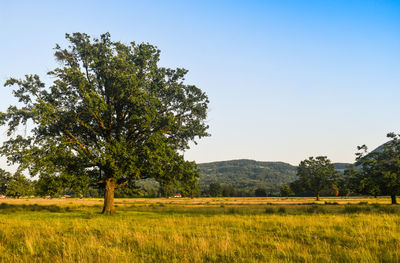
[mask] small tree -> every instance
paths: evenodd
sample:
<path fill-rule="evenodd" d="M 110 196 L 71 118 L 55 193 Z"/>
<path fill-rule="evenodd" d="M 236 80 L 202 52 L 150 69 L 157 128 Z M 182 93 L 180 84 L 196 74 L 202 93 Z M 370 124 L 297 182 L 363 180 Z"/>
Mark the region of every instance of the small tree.
<path fill-rule="evenodd" d="M 92 184 L 97 183 L 104 191 L 104 199 L 103 214 L 111 214 L 115 212 L 114 203 L 115 188 L 130 184 L 138 179 L 153 178 L 161 183 L 172 181 L 193 182 L 198 173 L 194 172 L 194 165 L 187 165 L 182 153 L 197 139 L 208 135 L 206 122 L 208 99 L 206 94 L 193 85 L 188 85 L 184 83 L 187 70 L 182 68 L 172 69 L 158 66 L 160 51 L 150 44 L 137 44 L 133 42 L 128 45 L 111 41 L 109 33 L 103 34 L 99 39 L 80 33 L 65 36 L 71 45 L 65 49 L 57 45 L 55 49 L 55 56 L 61 66 L 49 72 L 55 82 L 47 88 L 37 75 L 28 75 L 23 79 L 8 79 L 6 86 L 18 86 L 13 92 L 23 107 L 10 106 L 6 113 L 0 113 L 0 125 L 8 125 L 9 140 L 4 143 L 1 149 L 1 154 L 6 155 L 10 163 L 18 163 L 20 171 L 27 169 L 34 176 L 58 176 L 67 175 Z M 28 136 L 13 136 L 20 126 L 29 123 L 33 124 Z"/>
<path fill-rule="evenodd" d="M 376 196 L 379 195 L 387 195 L 391 196 L 391 204 L 397 204 L 396 195 L 400 194 L 400 134 L 389 133 L 387 136 L 391 140 L 385 144 L 384 143 L 383 149 L 374 151 L 369 153 L 366 145 L 358 147 L 359 153 L 357 153 L 357 166 L 360 168 L 359 171 L 352 171 L 353 176 L 352 178 L 355 192 L 364 193 Z"/>
<path fill-rule="evenodd" d="M 330 189 L 337 180 L 339 176 L 334 166 L 326 156 L 319 156 L 317 157 L 309 157 L 308 159 L 301 161 L 298 167 L 297 174 L 299 178 L 297 183 L 301 185 L 307 191 L 313 192 L 318 202 L 320 195 L 321 191 L 326 189 Z"/>
<path fill-rule="evenodd" d="M 291 186 L 285 185 L 281 187 L 280 190 L 280 195 L 284 197 L 293 196 L 295 195 L 291 188 L 289 187 Z"/>

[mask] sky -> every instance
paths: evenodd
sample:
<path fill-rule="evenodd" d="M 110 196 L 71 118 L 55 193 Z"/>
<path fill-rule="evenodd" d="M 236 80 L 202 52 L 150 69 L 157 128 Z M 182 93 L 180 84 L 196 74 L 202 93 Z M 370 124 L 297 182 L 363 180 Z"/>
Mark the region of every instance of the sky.
<path fill-rule="evenodd" d="M 66 1 L 28 1 L 0 0 L 0 111 L 5 111 L 10 104 L 15 104 L 11 88 L 1 87 L 9 77 L 22 77 L 26 74 L 37 74 L 50 83 L 45 73 L 57 66 L 53 54 L 56 43 L 66 47 L 65 33 L 84 32 L 95 37 L 109 31 L 113 40 L 127 43 L 134 41 L 138 43 L 145 42 L 155 45 L 161 50 L 160 65 L 173 68 L 183 67 L 189 70 L 186 80 L 186 84 L 193 84 L 207 93 L 210 101 L 207 121 L 211 136 L 200 140 L 185 153 L 185 158 L 199 163 L 243 158 L 264 161 L 282 161 L 296 165 L 302 160 L 311 156 L 325 155 L 334 162 L 353 162 L 357 145 L 366 144 L 371 150 L 385 142 L 387 132 L 400 133 L 400 1 L 328 1 L 254 1 Z M 4 127 L 0 129 L 0 141 L 5 141 L 6 134 Z M 6 170 L 5 161 L 1 158 L 0 167 Z"/>

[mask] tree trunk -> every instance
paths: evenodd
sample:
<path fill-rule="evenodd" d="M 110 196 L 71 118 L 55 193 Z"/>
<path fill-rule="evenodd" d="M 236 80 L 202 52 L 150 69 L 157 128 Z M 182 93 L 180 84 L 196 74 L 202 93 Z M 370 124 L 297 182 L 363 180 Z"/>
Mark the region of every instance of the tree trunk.
<path fill-rule="evenodd" d="M 102 214 L 113 214 L 115 213 L 114 200 L 114 193 L 116 185 L 117 185 L 115 179 L 113 178 L 108 178 L 104 181 L 106 182 L 105 186 L 104 203 Z"/>
<path fill-rule="evenodd" d="M 319 192 L 316 194 L 316 201 L 317 201 L 321 200 L 318 198 L 320 197 Z"/>
<path fill-rule="evenodd" d="M 396 195 L 391 195 L 391 203 L 393 204 L 397 204 Z"/>

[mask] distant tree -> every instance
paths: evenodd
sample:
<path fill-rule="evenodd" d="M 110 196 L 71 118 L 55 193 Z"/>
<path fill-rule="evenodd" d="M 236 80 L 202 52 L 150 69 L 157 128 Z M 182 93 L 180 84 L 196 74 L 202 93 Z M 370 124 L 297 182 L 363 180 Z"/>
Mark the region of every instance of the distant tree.
<path fill-rule="evenodd" d="M 235 188 L 231 185 L 223 185 L 222 188 L 222 196 L 227 197 L 232 197 L 236 195 L 236 193 Z"/>
<path fill-rule="evenodd" d="M 365 145 L 358 147 L 357 160 L 356 164 L 359 168 L 359 172 L 353 169 L 346 173 L 352 173 L 352 182 L 353 188 L 356 192 L 375 196 L 380 195 L 387 195 L 391 196 L 391 204 L 397 204 L 396 196 L 400 194 L 400 134 L 389 133 L 387 136 L 391 140 L 384 145 L 382 150 L 368 153 L 368 149 Z"/>
<path fill-rule="evenodd" d="M 44 196 L 57 197 L 65 194 L 65 188 L 61 179 L 61 178 L 55 175 L 47 174 L 42 174 L 38 180 L 34 183 L 34 190 L 36 195 L 44 197 Z"/>
<path fill-rule="evenodd" d="M 66 50 L 57 45 L 55 49 L 55 56 L 61 66 L 48 73 L 54 80 L 51 86 L 47 88 L 37 75 L 28 75 L 23 79 L 9 79 L 4 86 L 17 86 L 14 92 L 22 107 L 10 106 L 6 113 L 0 113 L 0 125 L 8 125 L 9 140 L 5 142 L 1 148 L 1 154 L 6 155 L 9 162 L 19 164 L 19 171 L 28 169 L 32 176 L 42 176 L 67 174 L 79 178 L 86 177 L 93 185 L 96 181 L 104 191 L 103 214 L 111 214 L 115 212 L 114 199 L 115 188 L 125 186 L 138 179 L 153 178 L 158 182 L 179 181 L 193 181 L 186 178 L 198 175 L 192 170 L 183 171 L 182 167 L 193 169 L 193 165 L 185 165 L 183 152 L 188 149 L 191 142 L 208 135 L 205 121 L 207 116 L 208 96 L 194 85 L 185 84 L 186 70 L 182 68 L 172 69 L 159 66 L 160 50 L 149 44 L 137 44 L 133 42 L 128 45 L 118 42 L 111 41 L 109 33 L 103 34 L 98 40 L 82 33 L 65 34 L 70 44 Z M 27 136 L 13 136 L 20 126 L 28 124 L 32 129 Z"/>
<path fill-rule="evenodd" d="M 33 193 L 32 182 L 23 175 L 19 173 L 15 173 L 11 178 L 7 187 L 6 191 L 6 195 L 9 196 L 16 197 L 18 198 L 22 196 L 28 196 L 32 194 Z"/>
<path fill-rule="evenodd" d="M 222 195 L 222 188 L 221 184 L 217 183 L 211 183 L 209 186 L 209 192 L 210 196 L 214 197 L 218 197 Z"/>
<path fill-rule="evenodd" d="M 5 195 L 6 193 L 7 187 L 10 182 L 11 178 L 11 174 L 8 172 L 2 169 L 0 169 L 0 194 Z"/>
<path fill-rule="evenodd" d="M 86 190 L 87 191 L 83 193 L 84 197 L 86 197 L 99 198 L 103 196 L 103 194 L 98 190 L 101 190 L 96 187 L 90 187 Z"/>
<path fill-rule="evenodd" d="M 301 161 L 298 167 L 297 176 L 298 174 L 299 178 L 296 183 L 302 186 L 306 191 L 311 191 L 315 196 L 318 201 L 322 190 L 331 189 L 333 185 L 338 181 L 339 175 L 335 169 L 334 165 L 330 161 L 326 156 L 319 156 L 317 157 L 309 157 L 308 159 Z"/>
<path fill-rule="evenodd" d="M 200 185 L 199 184 L 198 178 L 197 176 L 195 177 L 189 177 L 187 178 L 192 178 L 188 181 L 182 181 L 181 185 L 180 186 L 180 192 L 182 192 L 183 196 L 186 197 L 194 198 L 195 197 L 199 197 L 201 193 Z"/>
<path fill-rule="evenodd" d="M 290 189 L 294 192 L 295 196 L 311 196 L 315 194 L 311 191 L 306 189 L 302 180 L 298 179 L 289 184 Z"/>
<path fill-rule="evenodd" d="M 140 196 L 138 197 L 142 197 L 146 195 L 146 191 L 140 187 L 133 181 L 131 182 L 129 182 L 126 186 L 122 187 L 119 187 L 115 189 L 115 197 L 119 198 L 123 197 L 124 198 L 135 197 Z"/>
<path fill-rule="evenodd" d="M 258 197 L 266 197 L 267 195 L 266 189 L 264 188 L 257 188 L 255 191 L 255 196 Z"/>
<path fill-rule="evenodd" d="M 292 196 L 296 195 L 295 194 L 290 187 L 291 186 L 285 185 L 281 187 L 280 191 L 280 195 L 284 197 Z"/>
<path fill-rule="evenodd" d="M 176 186 L 172 183 L 161 183 L 160 185 L 159 192 L 162 197 L 169 197 L 173 196 L 176 192 L 177 191 Z"/>

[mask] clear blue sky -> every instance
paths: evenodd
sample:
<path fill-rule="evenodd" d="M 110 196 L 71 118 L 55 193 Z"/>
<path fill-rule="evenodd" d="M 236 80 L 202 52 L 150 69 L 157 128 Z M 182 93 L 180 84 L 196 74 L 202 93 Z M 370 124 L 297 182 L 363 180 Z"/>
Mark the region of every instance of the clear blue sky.
<path fill-rule="evenodd" d="M 64 33 L 83 32 L 96 36 L 105 32 L 110 32 L 114 40 L 148 42 L 159 47 L 162 52 L 161 65 L 171 67 L 183 67 L 189 70 L 187 83 L 196 85 L 207 93 L 210 99 L 209 123 L 212 136 L 201 140 L 186 153 L 186 158 L 200 162 L 245 158 L 267 161 L 283 161 L 295 164 L 309 156 L 326 155 L 334 162 L 353 162 L 356 145 L 367 144 L 371 149 L 385 142 L 387 131 L 400 132 L 400 1 L 164 1 L 20 1 L 2 0 L 0 4 L 0 80 L 3 84 L 8 77 L 20 77 L 27 73 L 36 73 L 42 76 L 56 66 L 52 50 L 56 43 L 65 44 Z M 0 110 L 4 111 L 10 103 L 14 103 L 10 88 L 0 88 Z M 1 142 L 5 139 L 3 128 L 0 135 Z"/>

